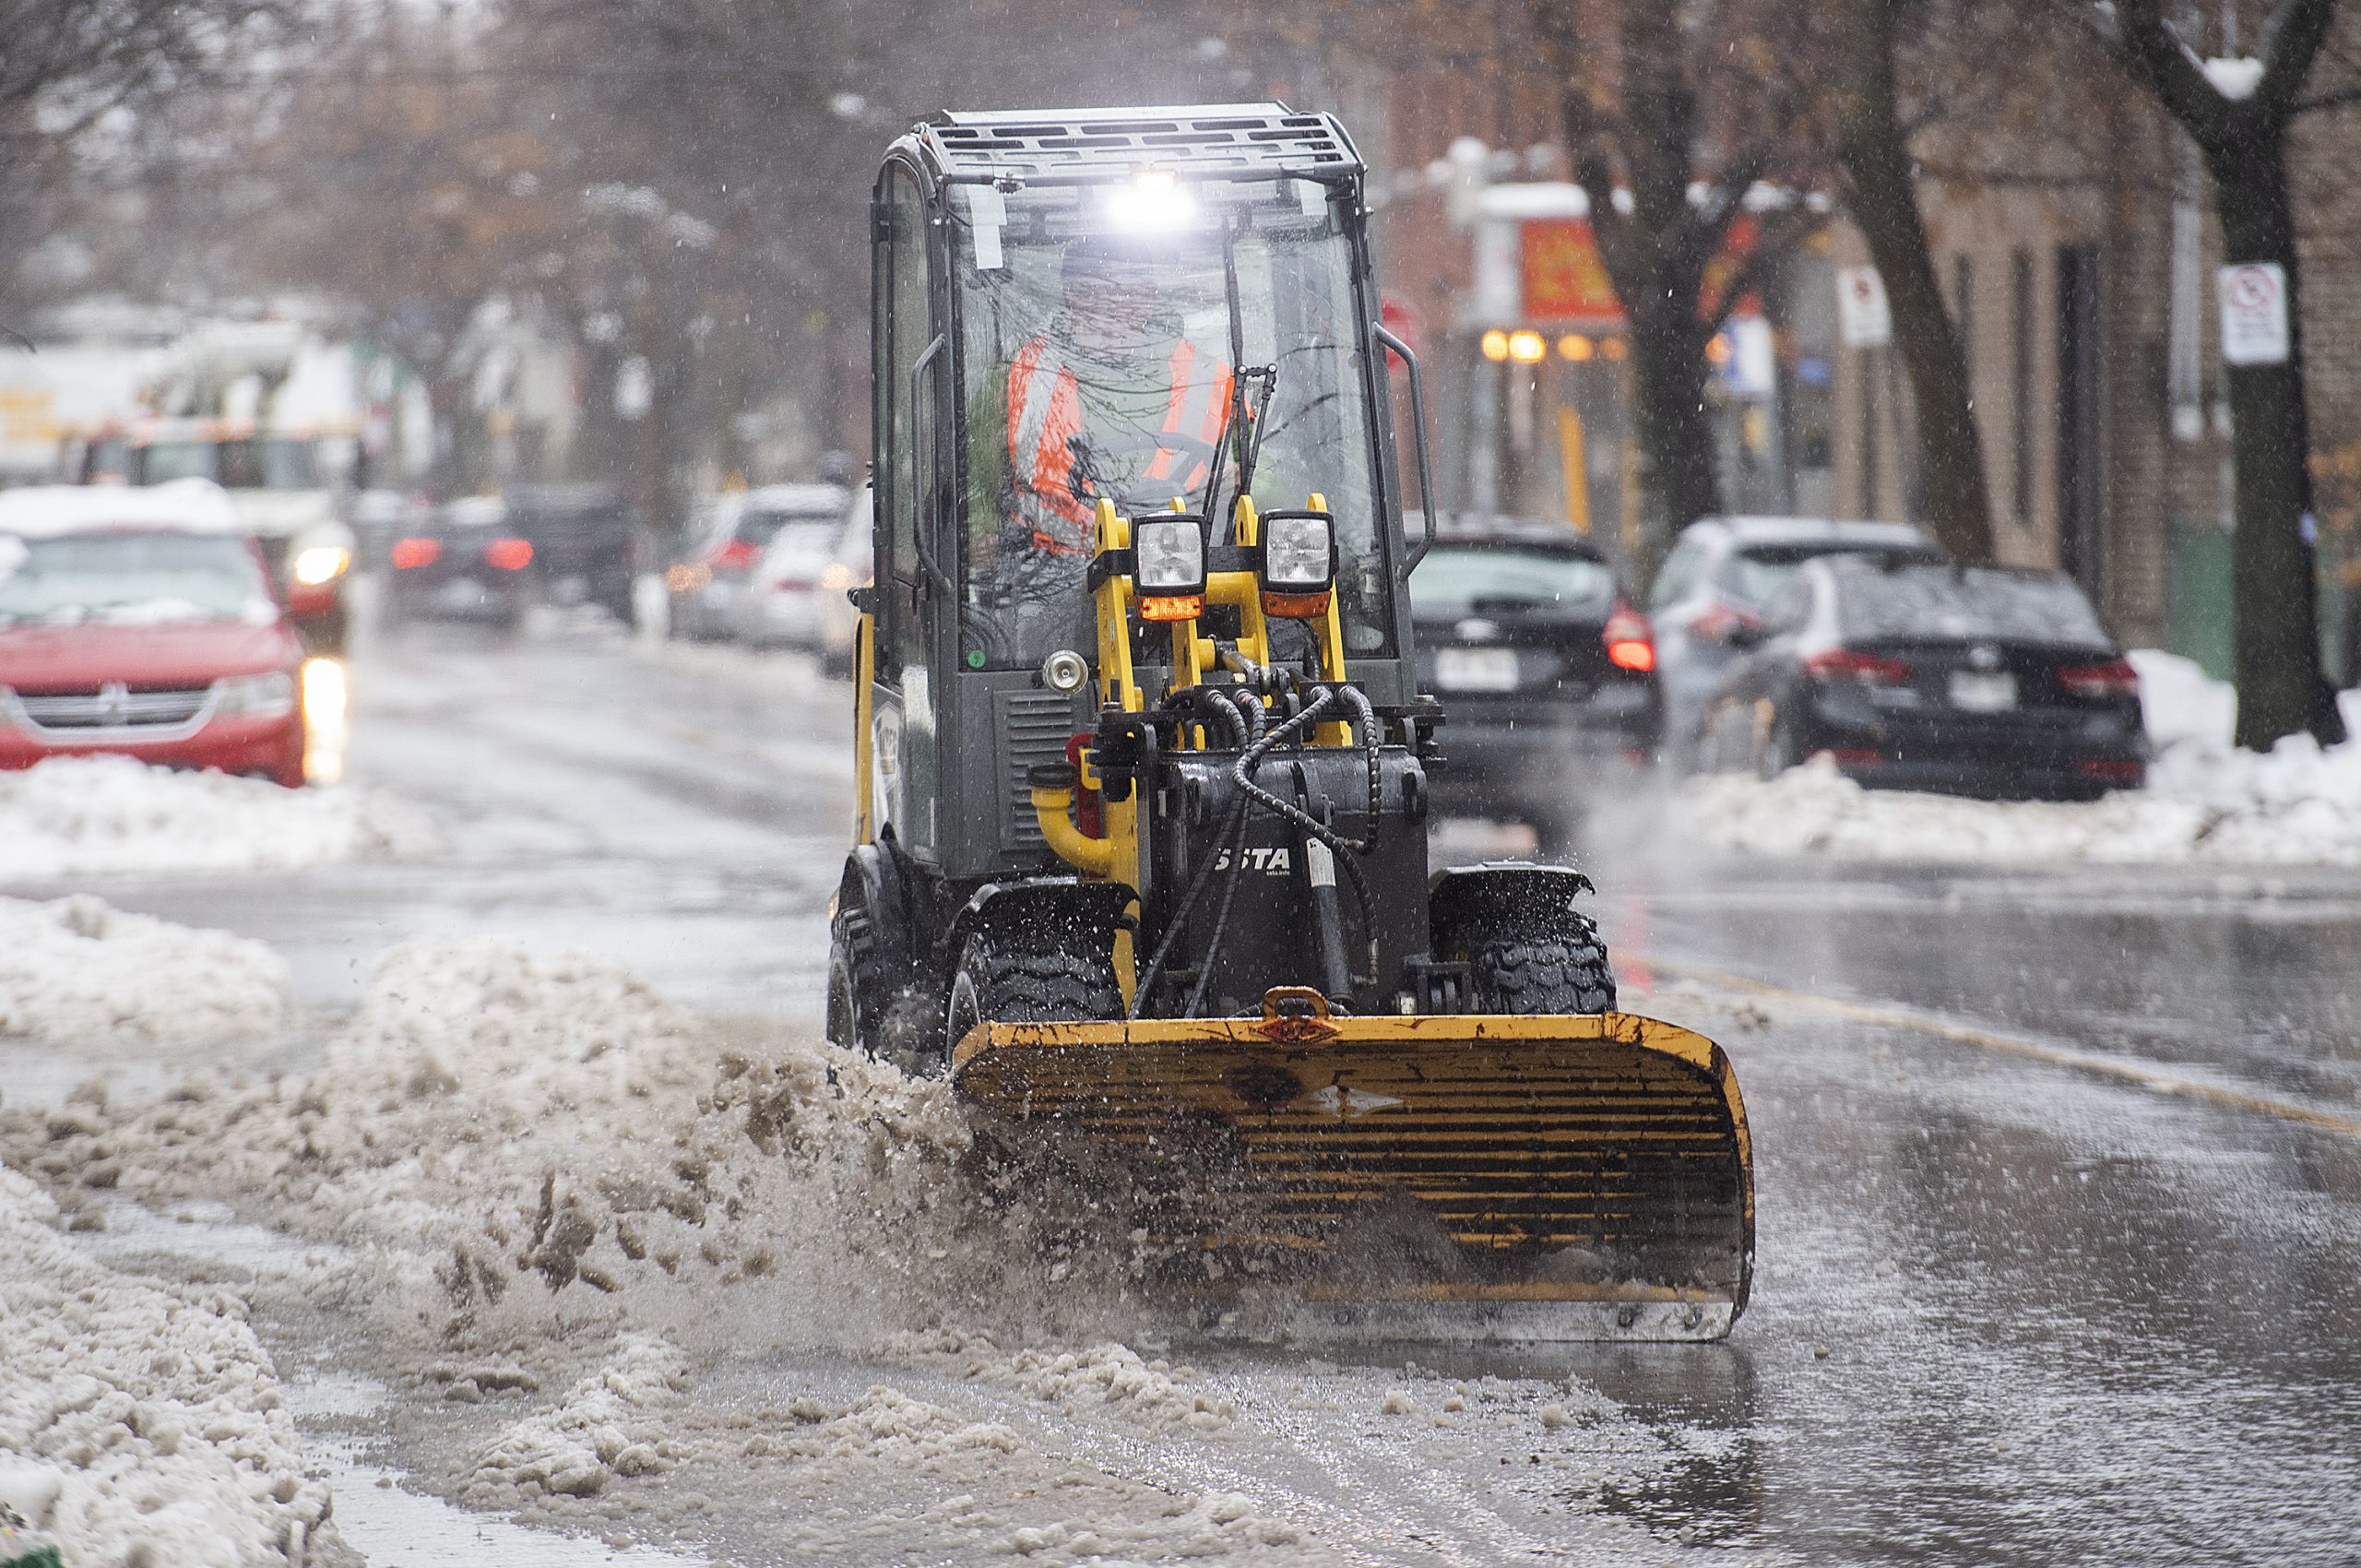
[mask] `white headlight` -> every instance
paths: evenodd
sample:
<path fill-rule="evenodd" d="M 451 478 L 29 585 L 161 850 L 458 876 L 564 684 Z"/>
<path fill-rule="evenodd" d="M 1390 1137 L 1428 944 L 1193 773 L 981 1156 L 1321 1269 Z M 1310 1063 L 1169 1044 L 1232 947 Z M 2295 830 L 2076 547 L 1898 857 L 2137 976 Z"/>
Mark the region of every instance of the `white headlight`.
<path fill-rule="evenodd" d="M 328 582 L 344 572 L 350 564 L 350 552 L 337 546 L 314 546 L 300 551 L 293 559 L 291 572 L 295 581 L 305 586 L 316 586 Z"/>
<path fill-rule="evenodd" d="M 278 718 L 293 710 L 295 700 L 295 681 L 291 675 L 282 671 L 220 678 L 214 684 L 217 713 Z"/>
<path fill-rule="evenodd" d="M 1205 576 L 1204 539 L 1198 521 L 1194 517 L 1175 517 L 1169 519 L 1141 519 L 1134 522 L 1135 584 L 1141 593 L 1192 594 L 1202 590 Z"/>
<path fill-rule="evenodd" d="M 1330 518 L 1323 514 L 1279 514 L 1265 519 L 1264 583 L 1274 590 L 1311 592 L 1325 588 L 1333 577 L 1333 528 Z"/>

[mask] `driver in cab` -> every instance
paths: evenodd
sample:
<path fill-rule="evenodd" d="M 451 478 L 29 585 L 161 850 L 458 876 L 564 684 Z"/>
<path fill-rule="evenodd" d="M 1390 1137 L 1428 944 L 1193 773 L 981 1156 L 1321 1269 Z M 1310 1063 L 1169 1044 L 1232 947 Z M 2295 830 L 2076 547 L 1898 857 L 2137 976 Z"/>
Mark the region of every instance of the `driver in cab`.
<path fill-rule="evenodd" d="M 1096 499 L 1106 494 L 1126 512 L 1159 508 L 1180 496 L 1187 505 L 1202 497 L 1228 419 L 1233 393 L 1233 367 L 1211 353 L 1198 351 L 1181 334 L 1178 312 L 1163 308 L 1151 259 L 1108 238 L 1086 237 L 1069 244 L 1062 257 L 1062 312 L 1049 328 L 1026 341 L 1010 362 L 1005 385 L 1006 447 L 1014 502 L 1012 553 L 1073 557 L 1086 560 Z"/>

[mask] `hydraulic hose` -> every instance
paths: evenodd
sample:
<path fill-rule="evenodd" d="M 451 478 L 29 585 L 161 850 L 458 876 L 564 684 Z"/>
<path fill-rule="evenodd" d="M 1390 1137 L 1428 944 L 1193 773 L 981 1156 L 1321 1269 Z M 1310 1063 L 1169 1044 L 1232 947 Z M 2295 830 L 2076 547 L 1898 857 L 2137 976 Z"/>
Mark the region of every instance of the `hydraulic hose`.
<path fill-rule="evenodd" d="M 1234 803 L 1213 839 L 1213 849 L 1194 873 L 1180 904 L 1174 909 L 1148 965 L 1140 973 L 1127 1017 L 1139 1018 L 1166 966 L 1189 917 L 1208 885 L 1224 845 L 1229 845 L 1235 875 L 1237 841 L 1242 840 L 1248 801 L 1241 795 Z M 1263 705 L 1249 693 L 1237 699 L 1216 688 L 1196 688 L 1228 722 L 1242 751 L 1261 737 L 1264 722 Z"/>

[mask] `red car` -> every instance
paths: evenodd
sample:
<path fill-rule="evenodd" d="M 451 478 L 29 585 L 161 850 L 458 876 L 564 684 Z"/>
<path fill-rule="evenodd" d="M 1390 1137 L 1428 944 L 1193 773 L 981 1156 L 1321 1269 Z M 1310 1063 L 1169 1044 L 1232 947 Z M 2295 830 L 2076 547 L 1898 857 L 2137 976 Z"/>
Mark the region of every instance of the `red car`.
<path fill-rule="evenodd" d="M 262 776 L 292 789 L 305 781 L 302 646 L 272 586 L 258 548 L 218 485 L 188 481 L 141 488 L 41 487 L 0 492 L 0 767 L 25 768 L 51 756 L 115 752 L 155 764 Z"/>

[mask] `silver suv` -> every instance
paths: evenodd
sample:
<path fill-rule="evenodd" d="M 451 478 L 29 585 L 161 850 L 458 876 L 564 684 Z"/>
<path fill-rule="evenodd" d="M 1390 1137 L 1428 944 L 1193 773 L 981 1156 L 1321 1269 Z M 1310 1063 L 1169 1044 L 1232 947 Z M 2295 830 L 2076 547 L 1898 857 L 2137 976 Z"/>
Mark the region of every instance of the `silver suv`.
<path fill-rule="evenodd" d="M 1707 699 L 1727 666 L 1762 638 L 1762 611 L 1804 561 L 1833 554 L 1864 555 L 1889 562 L 1947 561 L 1949 557 L 1927 534 L 1908 524 L 1794 517 L 1715 517 L 1700 519 L 1685 529 L 1655 576 L 1646 607 L 1655 633 L 1667 760 L 1679 766 L 1690 766 Z"/>

